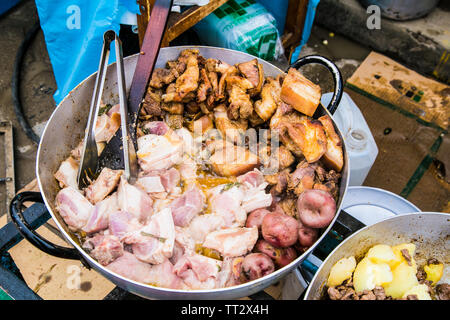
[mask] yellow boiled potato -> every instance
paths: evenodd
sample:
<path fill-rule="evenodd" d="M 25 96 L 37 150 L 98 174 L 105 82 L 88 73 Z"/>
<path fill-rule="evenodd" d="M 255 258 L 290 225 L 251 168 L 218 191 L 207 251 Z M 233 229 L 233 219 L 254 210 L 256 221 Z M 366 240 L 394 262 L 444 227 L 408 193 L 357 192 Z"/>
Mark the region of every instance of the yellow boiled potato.
<path fill-rule="evenodd" d="M 395 298 L 401 298 L 408 290 L 417 285 L 418 285 L 418 281 L 416 275 L 416 268 L 413 266 L 409 266 L 406 262 L 402 262 L 392 270 L 393 280 L 388 283 L 383 285 L 386 295 Z"/>
<path fill-rule="evenodd" d="M 388 264 L 384 263 L 373 263 L 370 259 L 366 257 L 359 262 L 355 269 L 353 276 L 353 281 L 354 287 L 356 292 L 359 293 L 365 290 L 371 290 L 378 286 L 391 282 L 393 280 L 393 276 L 390 268 Z"/>
<path fill-rule="evenodd" d="M 411 263 L 416 269 L 416 262 L 414 258 L 416 247 L 416 245 L 412 243 L 404 243 L 394 246 L 392 246 L 392 249 L 395 255 L 403 262 L 407 262 L 405 258 L 403 256 L 400 250 L 407 249 L 409 254 L 411 257 Z"/>
<path fill-rule="evenodd" d="M 327 284 L 328 287 L 337 286 L 341 284 L 346 280 L 350 278 L 356 266 L 356 259 L 352 256 L 348 258 L 343 258 L 336 262 L 331 269 Z"/>
<path fill-rule="evenodd" d="M 392 267 L 394 267 L 400 263 L 401 261 L 399 257 L 397 256 L 389 245 L 381 244 L 374 246 L 370 248 L 366 256 L 374 263 L 386 263 Z"/>
<path fill-rule="evenodd" d="M 402 298 L 406 298 L 409 295 L 416 295 L 419 300 L 432 300 L 428 290 L 428 286 L 425 284 L 419 284 L 415 286 L 406 291 L 402 297 Z"/>
<path fill-rule="evenodd" d="M 433 264 L 425 265 L 424 268 L 425 273 L 426 271 L 427 277 L 426 275 L 426 280 L 432 281 L 433 284 L 435 284 L 439 281 L 443 274 L 444 267 L 445 266 L 441 263 L 437 264 Z"/>

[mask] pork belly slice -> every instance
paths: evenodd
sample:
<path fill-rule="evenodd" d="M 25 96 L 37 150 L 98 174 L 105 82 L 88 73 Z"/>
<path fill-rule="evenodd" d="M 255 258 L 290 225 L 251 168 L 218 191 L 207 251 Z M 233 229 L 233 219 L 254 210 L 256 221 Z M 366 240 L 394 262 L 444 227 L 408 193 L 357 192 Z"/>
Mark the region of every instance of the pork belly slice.
<path fill-rule="evenodd" d="M 109 214 L 108 229 L 111 234 L 117 236 L 121 241 L 129 234 L 143 227 L 143 226 L 134 215 L 128 212 L 124 211 L 117 211 Z"/>
<path fill-rule="evenodd" d="M 247 213 L 260 208 L 264 208 L 269 207 L 272 203 L 273 198 L 271 194 L 265 192 L 265 187 L 269 184 L 266 182 L 255 188 L 246 189 L 244 197 L 242 203 L 242 209 Z"/>
<path fill-rule="evenodd" d="M 161 182 L 166 192 L 172 192 L 177 185 L 178 187 L 178 185 L 180 181 L 180 174 L 177 169 L 174 168 L 170 168 L 170 169 L 164 172 L 160 175 Z"/>
<path fill-rule="evenodd" d="M 67 187 L 71 187 L 78 190 L 78 185 L 77 180 L 78 170 L 79 166 L 77 161 L 73 157 L 69 157 L 62 162 L 58 170 L 54 175 L 58 181 L 61 188 Z"/>
<path fill-rule="evenodd" d="M 83 244 L 83 248 L 95 259 L 101 264 L 105 266 L 109 264 L 118 258 L 123 255 L 124 251 L 123 246 L 119 239 L 115 236 L 111 235 L 98 234 L 93 237 L 86 240 Z"/>
<path fill-rule="evenodd" d="M 251 228 L 231 228 L 215 231 L 208 234 L 205 240 L 202 245 L 204 247 L 216 250 L 220 252 L 223 257 L 232 257 L 243 256 L 248 252 L 252 250 L 258 238 L 258 227 L 253 227 Z"/>
<path fill-rule="evenodd" d="M 298 111 L 308 116 L 312 116 L 320 103 L 321 91 L 320 87 L 304 77 L 299 71 L 294 68 L 290 68 L 286 77 L 285 78 L 281 87 L 281 94 L 280 96 L 283 101 L 291 106 Z"/>
<path fill-rule="evenodd" d="M 78 190 L 72 187 L 67 187 L 60 190 L 56 196 L 55 200 L 56 208 L 59 213 L 66 223 L 71 230 L 76 231 L 80 230 L 87 222 L 94 207 Z"/>
<path fill-rule="evenodd" d="M 164 192 L 166 191 L 161 181 L 161 177 L 159 176 L 143 176 L 145 177 L 140 177 L 136 182 L 136 186 L 140 187 L 143 190 L 147 193 L 155 193 Z"/>
<path fill-rule="evenodd" d="M 197 177 L 197 164 L 194 159 L 192 159 L 189 155 L 185 154 L 183 157 L 183 162 L 179 165 L 178 169 L 182 179 L 187 183 L 193 182 Z"/>
<path fill-rule="evenodd" d="M 183 142 L 178 138 L 173 137 L 177 135 L 164 135 L 164 136 L 149 134 L 141 137 L 137 139 L 138 148 L 137 155 L 140 166 L 146 172 L 167 169 L 180 162 L 182 157 L 183 149 Z"/>
<path fill-rule="evenodd" d="M 170 207 L 172 211 L 173 219 L 176 226 L 184 227 L 188 225 L 193 218 L 203 210 L 204 205 L 205 201 L 205 197 L 201 191 L 193 184 L 184 194 L 177 198 L 171 203 Z"/>
<path fill-rule="evenodd" d="M 217 214 L 202 214 L 204 215 L 199 215 L 194 218 L 190 223 L 187 229 L 192 239 L 197 243 L 202 243 L 205 239 L 207 235 L 213 231 L 220 229 L 225 226 L 225 219 L 221 216 Z"/>
<path fill-rule="evenodd" d="M 228 144 L 221 148 L 219 147 L 214 150 L 214 153 L 209 159 L 210 164 L 214 172 L 218 175 L 228 177 L 241 175 L 255 168 L 260 164 L 259 159 L 257 155 L 251 152 L 247 149 L 243 147 L 231 145 Z"/>
<path fill-rule="evenodd" d="M 116 112 L 110 114 L 111 116 L 105 113 L 99 116 L 98 116 L 96 124 L 94 130 L 95 136 L 95 140 L 97 143 L 104 142 L 108 143 L 120 126 L 120 113 Z"/>
<path fill-rule="evenodd" d="M 106 268 L 128 279 L 139 282 L 168 288 L 177 289 L 182 286 L 182 280 L 176 276 L 173 270 L 173 265 L 166 259 L 162 264 L 152 265 L 139 260 L 131 253 L 125 251 L 122 256 L 117 259 L 113 262 L 106 266 Z"/>
<path fill-rule="evenodd" d="M 212 213 L 220 216 L 224 219 L 226 227 L 239 227 L 244 225 L 247 217 L 246 213 L 241 206 L 242 202 L 244 198 L 244 192 L 242 188 L 235 184 L 231 183 L 229 184 L 221 185 L 220 188 L 215 189 L 209 199 L 209 203 Z"/>
<path fill-rule="evenodd" d="M 133 254 L 141 261 L 156 264 L 163 263 L 165 259 L 171 257 L 173 252 L 175 237 L 175 230 L 172 216 L 170 208 L 167 208 L 154 214 L 147 225 L 140 229 L 128 235 L 124 238 L 124 242 L 132 245 Z"/>
<path fill-rule="evenodd" d="M 114 190 L 117 186 L 120 178 L 123 172 L 122 170 L 113 170 L 106 167 L 102 169 L 102 170 L 96 180 L 90 185 L 85 189 L 86 198 L 92 203 L 95 204 L 100 201 L 101 201 Z"/>
<path fill-rule="evenodd" d="M 257 187 L 266 181 L 265 180 L 263 174 L 257 169 L 253 169 L 255 170 L 246 173 L 237 177 L 237 181 L 242 184 L 248 187 L 249 188 L 253 187 Z"/>
<path fill-rule="evenodd" d="M 147 219 L 153 212 L 153 201 L 149 195 L 139 188 L 128 183 L 126 179 L 122 175 L 119 185 L 117 193 L 118 199 L 118 203 L 121 210 L 126 211 L 134 215 L 141 223 L 145 223 Z"/>
<path fill-rule="evenodd" d="M 115 212 L 119 210 L 118 202 L 116 193 L 112 194 L 112 195 L 97 203 L 94 207 L 85 226 L 81 229 L 87 233 L 94 233 L 108 228 L 109 222 L 109 215 L 113 212 Z"/>
<path fill-rule="evenodd" d="M 209 258 L 205 256 L 194 253 L 190 254 L 185 254 L 174 266 L 174 271 L 177 276 L 181 278 L 190 289 L 212 289 L 216 286 L 216 282 L 222 263 L 220 260 Z"/>

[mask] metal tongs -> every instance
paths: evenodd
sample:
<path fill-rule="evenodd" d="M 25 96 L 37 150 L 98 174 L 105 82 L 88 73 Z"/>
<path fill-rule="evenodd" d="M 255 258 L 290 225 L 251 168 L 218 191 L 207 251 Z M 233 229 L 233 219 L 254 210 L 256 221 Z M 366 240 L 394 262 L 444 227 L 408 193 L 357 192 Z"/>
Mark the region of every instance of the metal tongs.
<path fill-rule="evenodd" d="M 104 84 L 106 76 L 106 68 L 110 52 L 110 48 L 111 42 L 115 41 L 116 64 L 118 81 L 119 101 L 120 109 L 122 146 L 120 148 L 123 153 L 124 175 L 128 182 L 132 184 L 136 181 L 138 172 L 138 165 L 137 161 L 134 137 L 130 130 L 129 124 L 130 122 L 127 102 L 125 78 L 123 59 L 122 44 L 118 36 L 112 29 L 104 33 L 104 39 L 100 61 L 98 70 L 93 94 L 90 106 L 90 112 L 85 133 L 84 141 L 78 173 L 77 179 L 78 187 L 80 190 L 88 186 L 96 177 L 97 172 L 99 168 L 99 161 L 97 145 L 95 139 L 95 126 L 97 121 Z"/>

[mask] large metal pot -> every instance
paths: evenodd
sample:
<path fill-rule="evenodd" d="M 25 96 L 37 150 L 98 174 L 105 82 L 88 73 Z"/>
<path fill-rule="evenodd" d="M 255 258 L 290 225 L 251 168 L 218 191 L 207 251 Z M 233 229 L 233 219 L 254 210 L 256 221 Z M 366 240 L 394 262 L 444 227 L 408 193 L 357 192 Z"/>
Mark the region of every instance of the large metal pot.
<path fill-rule="evenodd" d="M 419 0 L 359 0 L 365 6 L 376 5 L 380 8 L 382 16 L 395 20 L 401 21 L 415 19 L 422 17 L 431 12 L 438 4 L 439 0 L 425 0 L 427 1 Z"/>
<path fill-rule="evenodd" d="M 443 278 L 446 282 L 450 281 L 450 243 L 449 239 L 450 233 L 450 215 L 446 213 L 419 212 L 417 213 L 403 214 L 386 219 L 370 226 L 365 227 L 354 233 L 333 250 L 331 253 L 324 261 L 316 272 L 307 289 L 304 298 L 306 300 L 319 300 L 323 298 L 326 292 L 326 283 L 332 266 L 339 260 L 345 257 L 354 256 L 357 258 L 365 255 L 370 247 L 377 244 L 384 244 L 393 245 L 404 243 L 413 242 L 416 246 L 416 254 L 415 259 L 419 265 L 424 265 L 429 258 L 435 258 L 442 262 L 446 265 Z"/>
<path fill-rule="evenodd" d="M 118 286 L 140 296 L 159 299 L 232 299 L 247 296 L 262 290 L 274 283 L 300 264 L 310 253 L 331 228 L 339 214 L 336 215 L 333 221 L 314 245 L 292 263 L 262 278 L 237 286 L 222 289 L 189 291 L 177 290 L 156 287 L 127 279 L 105 268 L 87 254 L 82 248 L 78 240 L 69 230 L 55 208 L 55 196 L 60 189 L 54 175 L 62 161 L 67 158 L 71 150 L 75 148 L 83 138 L 88 116 L 88 110 L 95 81 L 95 73 L 77 86 L 57 107 L 47 123 L 40 142 L 37 157 L 36 172 L 40 193 L 31 192 L 21 193 L 12 201 L 10 213 L 20 232 L 26 238 L 34 245 L 49 254 L 64 258 L 82 260 L 86 266 L 93 268 Z M 44 239 L 31 229 L 24 220 L 21 213 L 21 204 L 26 201 L 44 202 L 53 219 L 66 239 L 75 248 L 65 248 L 55 245 Z M 342 80 L 338 69 L 331 61 L 319 56 L 310 56 L 299 60 L 293 66 L 298 68 L 308 63 L 319 63 L 328 68 L 333 74 L 335 82 L 335 93 L 329 108 L 334 111 L 340 100 L 343 91 Z M 206 58 L 216 58 L 231 64 L 250 60 L 256 58 L 246 53 L 226 49 L 209 47 L 194 47 L 199 49 L 200 54 Z M 113 102 L 117 99 L 116 88 L 117 84 L 116 69 L 114 65 L 109 65 L 107 72 L 103 98 L 103 102 Z M 176 59 L 181 51 L 189 47 L 170 47 L 161 49 L 157 60 L 156 67 L 164 67 L 167 61 Z M 342 173 L 339 199 L 337 205 L 338 213 L 348 184 L 349 164 L 345 146 L 343 146 L 345 164 Z M 124 59 L 124 64 L 127 87 L 129 89 L 139 55 L 133 55 Z M 275 76 L 284 72 L 266 61 L 258 60 L 263 65 L 265 76 Z M 331 113 L 321 105 L 318 111 L 321 115 Z M 342 137 L 339 129 L 335 126 L 337 133 Z"/>

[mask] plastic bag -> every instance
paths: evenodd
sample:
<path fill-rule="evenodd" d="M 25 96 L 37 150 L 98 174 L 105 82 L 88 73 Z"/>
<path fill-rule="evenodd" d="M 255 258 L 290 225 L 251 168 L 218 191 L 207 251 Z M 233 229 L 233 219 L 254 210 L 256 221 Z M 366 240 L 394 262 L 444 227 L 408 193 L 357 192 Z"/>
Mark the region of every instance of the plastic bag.
<path fill-rule="evenodd" d="M 36 0 L 36 5 L 50 60 L 52 65 L 56 83 L 58 88 L 54 95 L 54 99 L 57 104 L 78 84 L 91 74 L 97 71 L 99 63 L 103 41 L 103 33 L 108 30 L 113 30 L 119 34 L 121 17 L 129 10 L 133 10 L 136 14 L 139 10 L 135 1 L 129 0 Z M 111 49 L 109 63 L 115 62 L 115 52 Z"/>
<path fill-rule="evenodd" d="M 269 61 L 277 59 L 284 52 L 278 32 L 275 18 L 260 4 L 253 0 L 230 0 L 224 4 L 194 26 L 194 29 L 198 35 L 201 41 L 208 45 L 212 46 L 228 48 L 236 50 L 243 51 Z"/>

